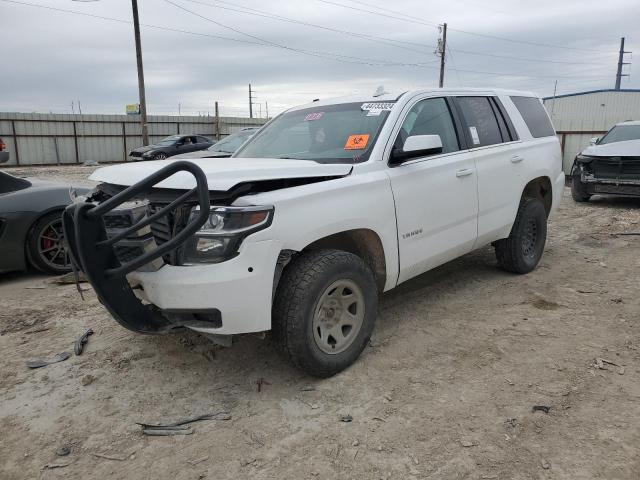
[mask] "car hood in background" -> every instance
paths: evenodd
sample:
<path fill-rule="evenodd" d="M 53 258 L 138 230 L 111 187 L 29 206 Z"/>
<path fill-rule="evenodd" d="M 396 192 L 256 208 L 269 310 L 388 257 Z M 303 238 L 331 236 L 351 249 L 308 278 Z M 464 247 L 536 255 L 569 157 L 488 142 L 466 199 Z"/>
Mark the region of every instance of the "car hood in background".
<path fill-rule="evenodd" d="M 175 159 L 186 159 L 209 158 L 227 158 L 234 154 L 233 153 L 225 152 L 220 152 L 205 150 L 190 152 L 173 156 L 170 158 Z"/>
<path fill-rule="evenodd" d="M 148 146 L 144 146 L 133 149 L 130 151 L 133 152 L 144 153 L 155 149 L 162 148 L 157 145 L 150 145 Z"/>
<path fill-rule="evenodd" d="M 352 169 L 352 164 L 322 164 L 306 160 L 277 159 L 269 158 L 260 159 L 244 158 L 235 158 L 231 161 L 226 158 L 205 158 L 188 160 L 201 168 L 204 172 L 207 178 L 209 190 L 226 191 L 238 184 L 251 181 L 269 180 L 295 178 L 336 177 L 348 175 Z M 177 161 L 173 159 L 109 166 L 97 170 L 88 178 L 95 181 L 124 186 L 129 186 L 144 179 L 161 168 Z M 193 188 L 197 185 L 195 179 L 189 172 L 179 172 L 157 184 L 157 188 L 179 189 L 184 190 Z"/>
<path fill-rule="evenodd" d="M 591 156 L 607 156 L 605 157 L 618 156 L 623 157 L 627 156 L 640 157 L 640 140 L 630 140 L 626 141 L 616 142 L 605 144 L 591 146 L 582 151 L 582 155 Z"/>

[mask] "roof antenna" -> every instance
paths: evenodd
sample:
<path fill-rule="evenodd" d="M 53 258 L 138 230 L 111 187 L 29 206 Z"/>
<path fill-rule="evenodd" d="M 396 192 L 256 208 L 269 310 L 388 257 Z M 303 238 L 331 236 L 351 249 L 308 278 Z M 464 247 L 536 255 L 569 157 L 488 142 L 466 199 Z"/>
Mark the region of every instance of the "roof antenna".
<path fill-rule="evenodd" d="M 374 97 L 378 97 L 389 93 L 390 92 L 386 92 L 383 85 L 380 85 L 376 90 L 373 96 Z"/>

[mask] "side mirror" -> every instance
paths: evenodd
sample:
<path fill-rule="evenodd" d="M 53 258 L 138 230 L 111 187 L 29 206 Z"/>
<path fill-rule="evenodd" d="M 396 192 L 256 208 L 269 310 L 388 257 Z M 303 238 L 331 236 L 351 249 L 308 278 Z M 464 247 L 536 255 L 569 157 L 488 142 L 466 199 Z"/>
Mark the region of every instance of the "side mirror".
<path fill-rule="evenodd" d="M 599 137 L 594 137 L 592 138 L 591 138 L 589 143 L 591 146 L 596 145 L 597 145 L 598 141 L 599 141 Z"/>
<path fill-rule="evenodd" d="M 392 159 L 393 163 L 401 163 L 410 159 L 441 153 L 443 148 L 441 139 L 439 135 L 415 135 L 407 138 L 401 151 L 396 150 L 392 152 Z"/>

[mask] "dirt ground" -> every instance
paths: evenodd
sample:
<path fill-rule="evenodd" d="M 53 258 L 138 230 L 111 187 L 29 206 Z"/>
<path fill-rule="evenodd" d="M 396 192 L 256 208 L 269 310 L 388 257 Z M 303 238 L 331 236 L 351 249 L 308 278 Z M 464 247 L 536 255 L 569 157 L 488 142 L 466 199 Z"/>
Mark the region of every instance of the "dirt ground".
<path fill-rule="evenodd" d="M 527 276 L 516 276 L 497 270 L 492 247 L 483 248 L 415 279 L 382 296 L 377 326 L 369 346 L 354 366 L 329 380 L 317 380 L 300 373 L 275 354 L 268 341 L 252 336 L 240 338 L 231 348 L 216 347 L 193 332 L 157 337 L 136 335 L 117 325 L 100 305 L 86 283 L 83 302 L 73 285 L 51 285 L 46 277 L 31 273 L 0 276 L 0 479 L 42 478 L 278 479 L 640 479 L 640 302 L 638 291 L 640 264 L 640 236 L 618 233 L 640 233 L 640 200 L 597 198 L 585 205 L 574 204 L 566 190 L 563 205 L 551 222 L 546 252 L 539 268 Z M 229 412 L 231 418 L 194 422 L 192 435 L 166 437 L 143 436 L 137 423 L 174 420 L 212 412 Z M 24 361 L 73 350 L 73 341 L 90 326 L 94 331 L 83 355 L 38 370 L 27 370 Z M 91 168 L 74 167 L 66 169 L 21 169 L 14 172 L 83 180 Z M 56 456 L 57 448 L 70 447 L 70 455 Z M 531 409 L 536 405 L 551 406 L 548 413 Z M 341 422 L 342 415 L 352 415 L 352 422 Z"/>

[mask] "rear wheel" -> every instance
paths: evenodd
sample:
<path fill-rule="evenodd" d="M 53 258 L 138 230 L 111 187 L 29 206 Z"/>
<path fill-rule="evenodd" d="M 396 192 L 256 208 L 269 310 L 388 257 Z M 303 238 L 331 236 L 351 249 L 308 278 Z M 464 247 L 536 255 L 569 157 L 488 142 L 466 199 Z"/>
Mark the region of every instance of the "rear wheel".
<path fill-rule="evenodd" d="M 571 180 L 571 190 L 572 198 L 577 202 L 588 202 L 591 197 L 591 194 L 587 193 L 586 186 L 581 180 L 580 176 L 576 175 L 572 175 Z"/>
<path fill-rule="evenodd" d="M 329 377 L 348 367 L 356 360 L 368 342 L 374 327 L 378 302 L 377 286 L 372 272 L 359 257 L 347 252 L 335 250 L 321 250 L 302 254 L 287 267 L 280 281 L 273 306 L 273 338 L 280 348 L 295 365 L 310 374 L 319 377 Z"/>
<path fill-rule="evenodd" d="M 33 226 L 28 236 L 26 247 L 28 258 L 33 267 L 46 273 L 57 274 L 68 273 L 71 269 L 70 259 L 64 243 L 64 234 L 62 224 L 61 211 L 49 213 L 38 219 Z"/>
<path fill-rule="evenodd" d="M 541 258 L 545 247 L 547 230 L 547 217 L 545 208 L 541 200 L 537 198 L 523 198 L 521 202 L 509 237 L 495 242 L 495 251 L 499 266 L 508 271 L 521 274 L 528 273 L 535 269 Z"/>

